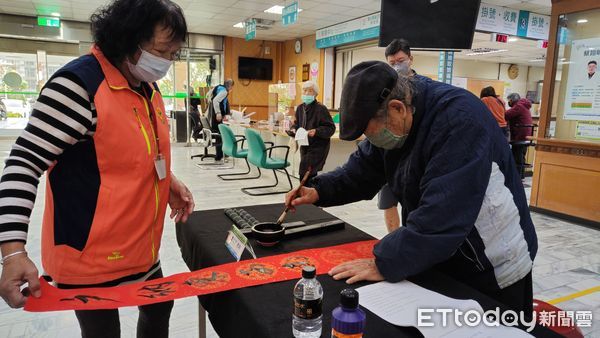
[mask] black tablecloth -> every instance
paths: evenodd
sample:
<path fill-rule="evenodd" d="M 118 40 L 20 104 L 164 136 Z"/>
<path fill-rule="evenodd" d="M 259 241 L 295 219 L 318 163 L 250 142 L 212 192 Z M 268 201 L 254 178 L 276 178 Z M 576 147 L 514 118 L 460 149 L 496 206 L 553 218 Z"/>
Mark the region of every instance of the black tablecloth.
<path fill-rule="evenodd" d="M 215 330 L 221 338 L 234 337 L 292 337 L 291 321 L 293 306 L 293 290 L 296 280 L 287 281 L 240 289 L 199 297 L 203 306 L 209 314 L 209 318 Z M 185 262 L 191 271 L 235 261 L 224 245 L 225 240 L 232 223 L 224 214 L 222 209 L 194 212 L 186 223 L 177 224 L 177 239 Z M 372 239 L 373 237 L 347 224 L 346 229 L 284 241 L 272 248 L 264 248 L 251 241 L 257 257 L 262 257 L 290 252 L 310 248 L 316 248 Z M 505 306 L 485 295 L 437 271 L 429 271 L 409 280 L 426 288 L 454 298 L 473 299 L 479 302 L 484 310 L 499 308 L 507 310 Z M 343 281 L 336 281 L 327 275 L 317 276 L 324 289 L 323 310 L 323 337 L 330 337 L 331 312 L 338 304 L 340 291 L 349 286 Z M 367 318 L 365 337 L 421 337 L 417 328 L 398 327 L 388 323 L 366 310 Z M 289 213 L 286 222 L 297 221 L 304 221 L 308 224 L 335 219 L 335 217 L 315 206 L 301 206 L 296 213 Z M 283 208 L 283 204 L 241 207 L 262 222 L 272 222 L 278 218 Z M 538 327 L 531 333 L 538 337 L 561 337 L 546 328 Z M 352 284 L 353 289 L 368 284 L 364 282 Z M 250 259 L 250 255 L 246 251 L 241 259 Z"/>

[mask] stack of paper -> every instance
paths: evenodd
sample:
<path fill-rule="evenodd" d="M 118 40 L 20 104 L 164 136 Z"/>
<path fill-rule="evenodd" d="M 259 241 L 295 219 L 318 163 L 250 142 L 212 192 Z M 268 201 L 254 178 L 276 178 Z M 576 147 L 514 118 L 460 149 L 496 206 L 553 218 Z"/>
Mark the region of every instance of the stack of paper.
<path fill-rule="evenodd" d="M 308 134 L 307 130 L 303 128 L 300 128 L 296 130 L 295 139 L 298 143 L 298 146 L 308 146 L 309 144 L 308 138 Z"/>
<path fill-rule="evenodd" d="M 358 288 L 360 304 L 381 318 L 390 323 L 398 326 L 415 327 L 427 338 L 444 337 L 448 338 L 491 337 L 533 337 L 520 329 L 503 326 L 485 326 L 482 320 L 478 325 L 473 327 L 465 324 L 464 316 L 460 318 L 457 323 L 454 310 L 458 310 L 464 313 L 471 310 L 476 311 L 481 315 L 485 312 L 475 300 L 460 300 L 451 298 L 429 290 L 407 281 L 397 283 L 381 282 Z M 425 310 L 424 314 L 429 317 L 421 317 L 421 324 L 418 319 L 419 309 Z M 453 310 L 445 316 L 435 309 L 446 311 Z"/>

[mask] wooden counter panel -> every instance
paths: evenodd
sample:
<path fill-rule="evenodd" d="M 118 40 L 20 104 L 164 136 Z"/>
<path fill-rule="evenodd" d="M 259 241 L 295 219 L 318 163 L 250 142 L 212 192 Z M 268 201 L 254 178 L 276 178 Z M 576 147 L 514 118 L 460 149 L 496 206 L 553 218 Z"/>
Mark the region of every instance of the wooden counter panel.
<path fill-rule="evenodd" d="M 574 155 L 538 151 L 531 199 L 531 205 L 544 209 L 598 222 L 600 222 L 600 159 L 583 157 Z"/>

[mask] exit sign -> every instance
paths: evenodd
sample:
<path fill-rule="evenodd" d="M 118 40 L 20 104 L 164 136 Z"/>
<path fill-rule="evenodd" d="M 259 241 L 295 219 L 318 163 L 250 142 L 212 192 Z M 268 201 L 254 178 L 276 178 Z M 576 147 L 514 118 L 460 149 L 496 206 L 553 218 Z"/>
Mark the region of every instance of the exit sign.
<path fill-rule="evenodd" d="M 38 17 L 38 26 L 55 27 L 60 27 L 60 18 L 52 17 Z"/>

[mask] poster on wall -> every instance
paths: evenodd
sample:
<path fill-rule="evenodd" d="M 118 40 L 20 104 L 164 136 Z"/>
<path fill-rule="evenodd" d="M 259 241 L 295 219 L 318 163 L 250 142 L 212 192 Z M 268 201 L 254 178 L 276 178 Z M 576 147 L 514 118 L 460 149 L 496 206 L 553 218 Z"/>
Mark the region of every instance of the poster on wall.
<path fill-rule="evenodd" d="M 581 121 L 577 123 L 577 127 L 576 138 L 581 139 L 600 140 L 600 122 L 596 121 Z"/>
<path fill-rule="evenodd" d="M 289 82 L 292 83 L 296 83 L 296 66 L 290 66 L 288 72 L 289 78 Z"/>
<path fill-rule="evenodd" d="M 463 77 L 453 77 L 452 80 L 452 85 L 460 88 L 467 89 L 467 87 L 468 79 Z"/>
<path fill-rule="evenodd" d="M 597 66 L 600 61 L 600 38 L 593 38 L 591 39 L 575 40 L 572 42 L 566 93 L 564 117 L 565 120 L 577 120 L 600 121 L 600 75 L 597 71 Z"/>
<path fill-rule="evenodd" d="M 310 66 L 310 80 L 315 82 L 318 81 L 319 65 L 319 63 L 317 62 L 312 62 Z"/>

